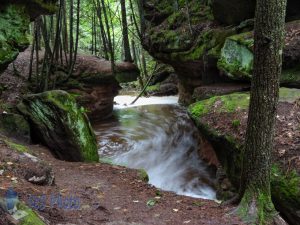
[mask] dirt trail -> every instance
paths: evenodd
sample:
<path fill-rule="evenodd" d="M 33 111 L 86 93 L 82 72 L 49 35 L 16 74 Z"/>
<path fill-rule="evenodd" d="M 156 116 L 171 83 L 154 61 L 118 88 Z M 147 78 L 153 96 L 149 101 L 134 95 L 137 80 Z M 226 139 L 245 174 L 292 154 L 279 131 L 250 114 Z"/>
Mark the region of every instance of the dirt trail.
<path fill-rule="evenodd" d="M 1 144 L 0 151 L 0 163 L 4 166 L 10 161 L 14 164 L 9 167 L 7 165 L 5 171 L 0 177 L 0 190 L 2 194 L 7 187 L 12 184 L 12 177 L 17 177 L 17 182 L 14 186 L 20 197 L 24 201 L 28 203 L 31 195 L 39 196 L 46 195 L 46 208 L 38 212 L 48 224 L 76 224 L 81 225 L 114 224 L 118 225 L 129 224 L 135 225 L 142 224 L 148 225 L 170 224 L 174 225 L 179 224 L 191 224 L 195 225 L 206 224 L 242 224 L 238 219 L 227 214 L 234 209 L 231 207 L 221 207 L 216 203 L 212 201 L 197 199 L 183 196 L 179 196 L 173 193 L 162 191 L 150 186 L 146 182 L 141 180 L 138 171 L 118 166 L 106 164 L 90 164 L 59 161 L 50 154 L 47 149 L 39 146 L 28 146 L 37 157 L 50 164 L 55 175 L 55 184 L 51 186 L 39 186 L 30 183 L 23 178 L 21 171 L 25 170 L 24 163 L 19 163 L 21 156 L 14 151 L 8 148 L 5 144 Z M 64 198 L 72 196 L 80 199 L 80 209 L 68 210 L 62 209 L 57 205 L 51 206 L 51 197 L 59 194 Z M 31 159 L 27 159 L 29 165 Z"/>

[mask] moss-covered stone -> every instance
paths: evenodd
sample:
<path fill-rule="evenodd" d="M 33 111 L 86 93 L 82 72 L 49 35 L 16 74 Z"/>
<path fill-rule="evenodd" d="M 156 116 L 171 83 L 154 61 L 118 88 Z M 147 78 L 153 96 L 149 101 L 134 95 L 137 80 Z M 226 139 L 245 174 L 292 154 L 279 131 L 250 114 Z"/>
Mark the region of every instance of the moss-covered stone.
<path fill-rule="evenodd" d="M 248 108 L 250 98 L 249 93 L 234 93 L 229 95 L 219 96 L 214 97 L 201 101 L 197 102 L 189 106 L 189 111 L 193 117 L 197 118 L 209 113 L 214 112 L 233 112 L 237 110 L 238 109 L 244 109 Z"/>
<path fill-rule="evenodd" d="M 228 77 L 234 80 L 245 81 L 250 81 L 252 77 L 253 71 L 253 64 L 254 56 L 253 51 L 254 45 L 253 32 L 247 32 L 235 35 L 227 37 L 227 38 L 221 52 L 217 65 L 220 71 L 224 72 Z M 290 87 L 300 87 L 300 68 L 299 63 L 295 62 L 298 57 L 288 55 L 285 58 L 284 56 L 283 69 L 280 79 L 280 84 Z M 298 21 L 286 24 L 286 26 L 288 31 Z M 288 51 L 292 53 L 293 51 L 297 51 L 297 47 L 296 49 L 290 48 Z M 295 64 L 297 65 L 292 67 L 289 65 L 293 65 Z"/>
<path fill-rule="evenodd" d="M 78 107 L 74 98 L 66 92 L 57 90 L 26 96 L 22 102 L 18 106 L 19 111 L 27 118 L 32 127 L 32 136 L 34 136 L 51 149 L 58 158 L 70 161 L 98 161 L 97 144 L 93 130 L 83 109 Z"/>
<path fill-rule="evenodd" d="M 10 148 L 20 153 L 30 153 L 30 151 L 28 147 L 24 145 L 20 144 L 18 144 L 10 140 L 6 139 L 4 139 L 5 144 Z"/>
<path fill-rule="evenodd" d="M 251 75 L 253 68 L 253 61 L 254 57 L 251 50 L 253 43 L 253 39 L 248 40 L 244 37 L 249 33 L 246 33 L 242 35 L 238 35 L 227 38 L 223 48 L 222 49 L 220 58 L 218 62 L 218 68 L 223 71 L 226 71 L 226 73 L 230 78 L 240 80 L 251 80 Z"/>
<path fill-rule="evenodd" d="M 26 11 L 25 7 L 20 5 L 9 5 L 4 9 L 0 11 L 0 72 L 4 70 L 8 64 L 16 58 L 20 50 L 22 50 L 29 44 L 26 33 L 30 20 L 29 16 Z"/>

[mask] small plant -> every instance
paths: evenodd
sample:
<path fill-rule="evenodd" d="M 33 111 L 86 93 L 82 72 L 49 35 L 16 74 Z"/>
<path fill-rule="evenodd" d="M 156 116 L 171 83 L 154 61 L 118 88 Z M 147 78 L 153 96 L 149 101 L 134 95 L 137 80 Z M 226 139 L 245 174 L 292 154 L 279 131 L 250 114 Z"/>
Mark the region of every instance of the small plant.
<path fill-rule="evenodd" d="M 143 181 L 148 182 L 149 181 L 149 177 L 147 173 L 144 169 L 139 169 L 138 174 L 139 179 L 141 179 Z"/>
<path fill-rule="evenodd" d="M 237 128 L 241 125 L 241 124 L 240 120 L 233 120 L 232 123 L 232 127 Z"/>

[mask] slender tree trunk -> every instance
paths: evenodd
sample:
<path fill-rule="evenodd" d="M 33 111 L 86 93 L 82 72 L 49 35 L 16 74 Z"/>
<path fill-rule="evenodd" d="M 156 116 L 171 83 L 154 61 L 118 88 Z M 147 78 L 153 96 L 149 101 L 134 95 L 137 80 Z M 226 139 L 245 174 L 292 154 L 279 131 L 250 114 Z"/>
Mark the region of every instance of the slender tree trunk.
<path fill-rule="evenodd" d="M 101 0 L 102 8 L 105 21 L 107 35 L 108 39 L 108 43 L 111 57 L 110 58 L 111 64 L 112 74 L 115 74 L 114 55 L 113 44 L 111 38 L 110 32 L 110 28 L 109 23 L 108 16 L 106 8 L 106 5 L 104 0 Z"/>
<path fill-rule="evenodd" d="M 73 7 L 74 1 L 72 0 L 70 0 L 70 9 L 69 13 L 70 11 L 69 20 L 69 70 L 70 72 L 73 62 L 73 52 L 74 48 L 73 37 L 73 21 L 74 23 L 73 16 L 74 9 Z"/>
<path fill-rule="evenodd" d="M 240 194 L 243 198 L 240 204 L 240 209 L 248 219 L 252 219 L 251 223 L 268 224 L 273 223 L 270 220 L 274 215 L 275 210 L 271 200 L 270 185 L 271 153 L 273 146 L 275 120 L 277 109 L 279 90 L 279 75 L 281 74 L 282 60 L 282 51 L 283 47 L 286 0 L 262 0 L 257 1 L 256 12 L 256 17 L 254 36 L 255 43 L 254 48 L 254 69 L 252 81 L 252 85 L 245 145 L 243 156 L 243 167 L 241 179 Z"/>
<path fill-rule="evenodd" d="M 132 62 L 132 58 L 131 56 L 129 40 L 128 35 L 127 15 L 126 11 L 126 7 L 125 0 L 120 0 L 121 4 L 121 8 L 122 22 L 122 27 L 123 43 L 124 49 L 125 61 L 130 62 Z"/>

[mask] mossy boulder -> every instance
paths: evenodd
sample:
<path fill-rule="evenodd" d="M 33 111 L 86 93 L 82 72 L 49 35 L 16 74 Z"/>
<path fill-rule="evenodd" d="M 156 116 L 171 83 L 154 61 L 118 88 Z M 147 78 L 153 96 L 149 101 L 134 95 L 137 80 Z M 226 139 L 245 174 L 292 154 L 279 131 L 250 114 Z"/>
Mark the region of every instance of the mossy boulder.
<path fill-rule="evenodd" d="M 24 50 L 29 44 L 26 33 L 28 25 L 30 21 L 29 15 L 27 14 L 24 6 L 16 5 L 9 5 L 0 11 L 0 72 L 4 70 L 10 62 L 12 62 L 17 56 L 20 50 Z"/>
<path fill-rule="evenodd" d="M 249 93 L 235 93 L 227 95 L 215 97 L 197 102 L 189 106 L 188 110 L 191 117 L 195 122 L 200 131 L 204 136 L 212 145 L 215 151 L 219 161 L 225 170 L 227 175 L 234 187 L 238 188 L 240 183 L 240 179 L 243 143 L 242 139 L 232 134 L 227 130 L 225 132 L 212 124 L 205 121 L 205 116 L 213 117 L 218 115 L 219 116 L 223 114 L 227 116 L 240 112 L 245 112 L 248 110 L 250 97 Z M 285 171 L 274 163 L 272 168 L 271 179 L 271 184 L 272 198 L 276 208 L 282 213 L 287 220 L 293 224 L 298 224 L 300 217 L 299 213 L 300 207 L 300 177 L 297 172 Z M 300 98 L 300 90 L 294 89 L 280 88 L 280 101 L 285 102 L 294 102 L 295 100 Z M 239 120 L 232 120 L 232 129 L 236 129 L 241 125 Z"/>
<path fill-rule="evenodd" d="M 56 90 L 26 96 L 18 106 L 18 110 L 27 118 L 31 126 L 31 134 L 34 139 L 39 141 L 48 146 L 59 159 L 70 161 L 85 161 L 89 162 L 98 161 L 99 159 L 97 151 L 97 143 L 95 135 L 83 108 L 79 108 L 75 100 L 71 95 L 64 91 Z"/>
<path fill-rule="evenodd" d="M 7 136 L 15 138 L 24 142 L 30 143 L 30 128 L 28 123 L 22 115 L 11 113 L 3 113 L 1 114 L 0 115 L 0 132 Z"/>
<path fill-rule="evenodd" d="M 244 32 L 246 33 L 237 34 L 226 38 L 226 40 L 221 52 L 217 65 L 220 71 L 224 72 L 230 79 L 241 81 L 250 81 L 253 73 L 253 64 L 254 56 L 253 52 L 254 46 L 253 32 Z M 300 88 L 300 56 L 299 52 L 300 50 L 299 37 L 292 34 L 297 30 L 300 30 L 300 21 L 294 21 L 286 24 L 286 34 L 285 47 L 283 53 L 283 70 L 280 79 L 281 85 L 289 87 L 295 87 Z"/>

